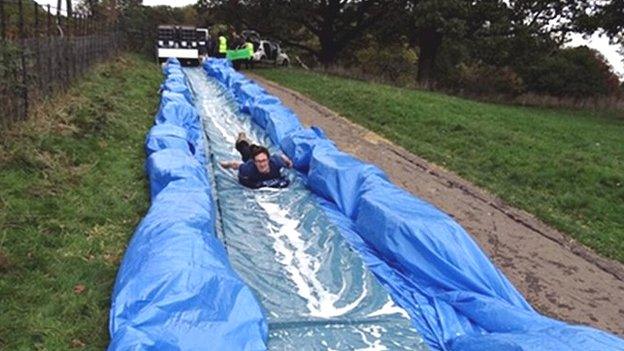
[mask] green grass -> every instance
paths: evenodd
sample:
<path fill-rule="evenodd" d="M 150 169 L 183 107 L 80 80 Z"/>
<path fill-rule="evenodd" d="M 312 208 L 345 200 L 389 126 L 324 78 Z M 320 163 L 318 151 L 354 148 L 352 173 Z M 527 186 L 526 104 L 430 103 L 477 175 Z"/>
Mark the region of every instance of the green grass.
<path fill-rule="evenodd" d="M 449 169 L 496 194 L 511 204 L 526 210 L 606 256 L 624 262 L 624 120 L 606 113 L 516 107 L 475 102 L 431 92 L 409 90 L 328 76 L 297 70 L 270 69 L 255 71 L 260 75 L 298 91 L 331 108 L 351 120 L 380 134 L 414 153 Z"/>
<path fill-rule="evenodd" d="M 67 93 L 43 104 L 30 120 L 14 125 L 7 131 L 1 131 L 0 154 L 0 335 L 0 350 L 55 350 L 78 349 L 103 350 L 108 342 L 107 327 L 111 293 L 117 269 L 127 242 L 149 204 L 146 181 L 143 170 L 144 156 L 143 146 L 144 136 L 151 125 L 158 100 L 157 89 L 162 77 L 156 65 L 137 56 L 126 55 L 111 62 L 97 66 Z"/>

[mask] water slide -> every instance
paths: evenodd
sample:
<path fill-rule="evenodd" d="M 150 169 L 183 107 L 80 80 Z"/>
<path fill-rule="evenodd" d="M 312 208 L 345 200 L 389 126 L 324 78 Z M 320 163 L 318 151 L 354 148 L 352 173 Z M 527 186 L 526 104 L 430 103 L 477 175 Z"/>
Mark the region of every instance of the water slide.
<path fill-rule="evenodd" d="M 152 204 L 129 244 L 117 277 L 110 314 L 111 350 L 427 350 L 624 350 L 624 341 L 608 333 L 581 326 L 572 326 L 537 314 L 459 225 L 442 212 L 391 184 L 380 170 L 343 153 L 318 129 L 302 128 L 294 114 L 273 97 L 230 67 L 226 60 L 208 60 L 202 68 L 182 70 L 174 60 L 165 67 L 160 110 L 146 140 L 147 164 Z M 296 164 L 287 174 L 291 181 L 289 188 L 250 190 L 239 185 L 234 171 L 222 169 L 217 161 L 240 158 L 234 147 L 237 134 L 243 130 L 253 142 L 268 146 L 272 153 L 285 152 Z"/>
<path fill-rule="evenodd" d="M 214 80 L 208 78 L 202 69 L 187 69 L 186 73 L 195 96 L 196 106 L 201 117 L 213 157 L 212 163 L 219 203 L 224 240 L 233 266 L 255 293 L 266 310 L 269 327 L 269 347 L 276 350 L 335 349 L 378 350 L 424 350 L 423 340 L 411 325 L 406 312 L 394 304 L 388 294 L 367 269 L 357 253 L 353 251 L 335 226 L 329 220 L 315 198 L 296 171 L 290 171 L 291 186 L 285 189 L 264 188 L 259 190 L 247 189 L 238 184 L 236 172 L 218 166 L 216 161 L 241 159 L 234 146 L 238 132 L 245 132 L 255 144 L 268 146 L 272 153 L 280 152 L 262 129 L 252 123 L 248 115 L 242 115 L 229 93 Z"/>

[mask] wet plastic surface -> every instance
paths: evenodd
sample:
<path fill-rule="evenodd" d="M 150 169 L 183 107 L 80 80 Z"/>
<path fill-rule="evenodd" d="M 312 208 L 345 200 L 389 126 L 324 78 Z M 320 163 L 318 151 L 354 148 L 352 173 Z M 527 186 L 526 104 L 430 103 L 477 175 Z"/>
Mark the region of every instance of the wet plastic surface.
<path fill-rule="evenodd" d="M 280 350 L 427 350 L 421 337 L 412 326 L 405 311 L 394 304 L 385 290 L 368 270 L 358 255 L 344 239 L 339 230 L 330 220 L 314 195 L 304 185 L 305 181 L 294 171 L 288 172 L 292 183 L 288 189 L 269 189 L 253 190 L 242 187 L 237 181 L 236 172 L 215 166 L 217 161 L 241 159 L 233 144 L 239 131 L 244 131 L 252 141 L 269 147 L 272 153 L 279 151 L 266 133 L 253 123 L 248 115 L 240 114 L 230 95 L 215 81 L 210 78 L 200 69 L 186 69 L 186 73 L 195 94 L 197 110 L 204 121 L 204 126 L 213 157 L 214 175 L 223 228 L 222 234 L 232 265 L 254 292 L 266 310 L 269 324 L 269 349 Z"/>

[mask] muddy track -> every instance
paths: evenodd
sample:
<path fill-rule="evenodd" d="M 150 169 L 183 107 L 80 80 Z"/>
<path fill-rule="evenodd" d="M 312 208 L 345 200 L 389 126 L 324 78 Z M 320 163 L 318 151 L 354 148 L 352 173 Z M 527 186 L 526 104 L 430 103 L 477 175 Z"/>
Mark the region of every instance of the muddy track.
<path fill-rule="evenodd" d="M 500 199 L 452 173 L 415 155 L 372 132 L 349 121 L 323 106 L 298 93 L 255 75 L 248 75 L 295 111 L 303 124 L 320 126 L 340 149 L 378 166 L 384 170 L 393 182 L 417 196 L 430 202 L 456 219 L 473 237 L 496 264 L 527 298 L 536 309 L 547 315 L 573 323 L 586 324 L 624 336 L 624 264 L 602 257 L 565 235 L 543 223 L 527 212 L 508 206 Z"/>

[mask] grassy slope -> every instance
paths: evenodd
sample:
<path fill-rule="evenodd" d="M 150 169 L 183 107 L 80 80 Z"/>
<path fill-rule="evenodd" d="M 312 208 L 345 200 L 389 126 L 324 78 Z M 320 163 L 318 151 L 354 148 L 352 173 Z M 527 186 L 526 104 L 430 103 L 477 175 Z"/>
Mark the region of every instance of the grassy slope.
<path fill-rule="evenodd" d="M 107 325 L 111 291 L 117 268 L 127 241 L 149 204 L 143 168 L 144 156 L 143 147 L 144 135 L 152 123 L 157 101 L 157 88 L 162 76 L 156 66 L 135 56 L 124 56 L 114 62 L 98 66 L 66 94 L 44 105 L 31 120 L 13 126 L 10 131 L 4 131 L 0 149 L 0 297 L 0 349 L 39 349 L 62 350 L 72 348 L 101 350 L 108 344 Z"/>
<path fill-rule="evenodd" d="M 443 165 L 475 183 L 492 191 L 508 202 L 532 213 L 608 257 L 624 262 L 624 120 L 611 116 L 586 112 L 516 107 L 480 103 L 430 92 L 414 91 L 327 76 L 296 70 L 278 70 L 256 70 L 260 75 L 303 93 L 340 113 L 351 120 L 379 133 L 409 150 L 438 164 Z"/>

